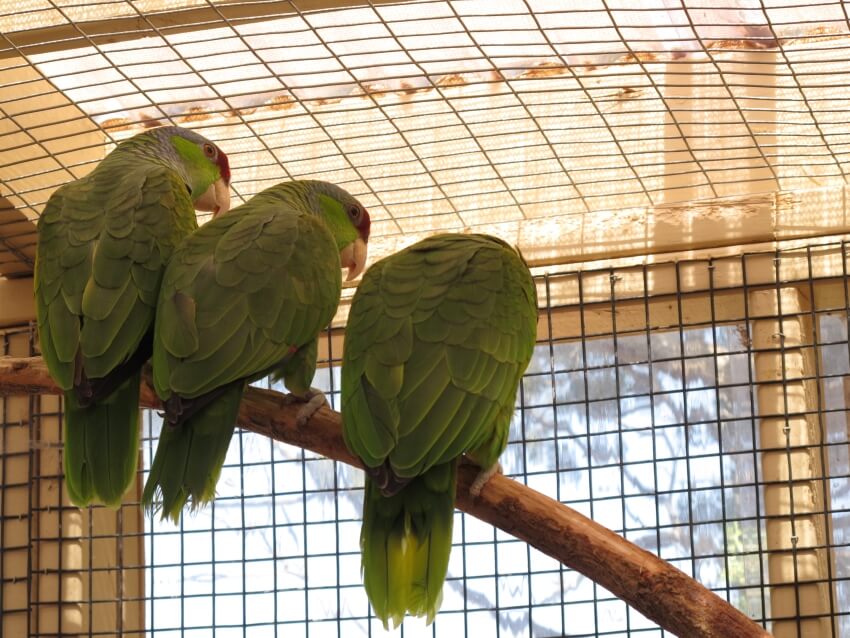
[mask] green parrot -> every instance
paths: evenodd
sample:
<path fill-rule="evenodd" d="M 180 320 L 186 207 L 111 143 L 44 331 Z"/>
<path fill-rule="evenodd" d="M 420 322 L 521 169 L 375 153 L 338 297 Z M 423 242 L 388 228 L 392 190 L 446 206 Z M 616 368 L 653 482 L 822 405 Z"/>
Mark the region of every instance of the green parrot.
<path fill-rule="evenodd" d="M 274 185 L 228 213 L 205 224 L 178 248 L 166 270 L 157 307 L 153 359 L 154 386 L 164 405 L 164 424 L 143 495 L 143 505 L 178 523 L 182 507 L 190 500 L 193 509 L 212 499 L 234 428 L 245 385 L 270 373 L 283 380 L 289 391 L 307 402 L 297 417 L 303 424 L 324 402 L 324 394 L 309 387 L 316 369 L 318 336 L 334 317 L 340 298 L 342 282 L 341 268 L 348 268 L 348 280 L 360 274 L 365 266 L 370 225 L 369 213 L 357 200 L 337 185 L 319 181 L 294 181 Z"/>
<path fill-rule="evenodd" d="M 364 586 L 372 606 L 386 628 L 400 624 L 406 612 L 433 620 L 440 605 L 451 547 L 457 460 L 464 454 L 484 469 L 471 487 L 475 496 L 493 473 L 499 471 L 498 458 L 505 447 L 519 382 L 531 358 L 536 336 L 537 317 L 535 284 L 521 255 L 502 240 L 483 234 L 445 234 L 430 237 L 372 265 L 354 295 L 346 328 L 342 372 L 342 420 L 346 445 L 366 466 L 363 518 L 360 538 Z"/>
<path fill-rule="evenodd" d="M 34 285 L 40 346 L 51 376 L 64 393 L 64 480 L 71 501 L 80 507 L 99 502 L 117 508 L 135 475 L 139 446 L 139 387 L 142 364 L 150 357 L 156 302 L 162 275 L 174 248 L 197 227 L 195 209 L 219 214 L 228 210 L 230 170 L 227 156 L 213 143 L 188 129 L 172 126 L 150 129 L 118 144 L 89 175 L 60 187 L 51 195 L 39 220 Z"/>

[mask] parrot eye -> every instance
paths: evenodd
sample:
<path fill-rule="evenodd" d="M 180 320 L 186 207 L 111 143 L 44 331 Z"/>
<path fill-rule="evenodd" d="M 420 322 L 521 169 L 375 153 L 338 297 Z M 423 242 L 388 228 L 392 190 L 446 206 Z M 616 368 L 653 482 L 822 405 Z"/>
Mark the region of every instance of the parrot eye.
<path fill-rule="evenodd" d="M 351 205 L 348 210 L 348 214 L 355 224 L 358 224 L 362 215 L 362 209 L 356 205 Z"/>
<path fill-rule="evenodd" d="M 216 149 L 212 144 L 208 143 L 204 143 L 202 148 L 205 156 L 211 159 L 215 158 L 217 154 Z"/>

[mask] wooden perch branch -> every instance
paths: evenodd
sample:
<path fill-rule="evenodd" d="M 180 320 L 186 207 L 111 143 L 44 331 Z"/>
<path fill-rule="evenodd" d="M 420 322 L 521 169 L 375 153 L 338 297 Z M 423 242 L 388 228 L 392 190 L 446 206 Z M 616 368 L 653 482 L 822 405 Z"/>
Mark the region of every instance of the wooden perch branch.
<path fill-rule="evenodd" d="M 478 498 L 471 498 L 468 489 L 479 468 L 465 462 L 460 466 L 457 504 L 458 508 L 519 538 L 598 583 L 668 631 L 684 638 L 769 638 L 770 634 L 739 611 L 697 582 L 669 564 L 566 506 L 504 476 L 493 476 Z M 249 387 L 241 406 L 239 421 L 241 427 L 355 466 L 361 465 L 348 451 L 343 441 L 339 414 L 323 407 L 303 428 L 295 425 L 295 417 L 298 407 L 284 403 L 282 394 Z M 0 357 L 0 395 L 58 392 L 40 358 Z M 158 401 L 148 382 L 143 382 L 141 397 L 143 406 L 158 407 Z"/>

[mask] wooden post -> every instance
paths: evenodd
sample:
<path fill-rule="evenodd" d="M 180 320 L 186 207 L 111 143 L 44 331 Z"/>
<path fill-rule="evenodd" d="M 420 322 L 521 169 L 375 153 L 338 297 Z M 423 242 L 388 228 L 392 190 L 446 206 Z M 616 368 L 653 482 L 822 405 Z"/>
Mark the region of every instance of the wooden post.
<path fill-rule="evenodd" d="M 29 421 L 29 396 L 0 396 L 0 630 L 4 636 L 26 636 L 28 627 L 28 579 L 27 550 L 30 540 L 29 511 L 29 500 L 26 485 L 30 469 L 28 428 L 23 424 Z M 13 335 L 0 332 L 0 352 L 11 355 L 29 356 L 29 347 L 24 335 Z"/>
<path fill-rule="evenodd" d="M 821 458 L 822 435 L 818 415 L 818 398 L 815 375 L 813 340 L 813 327 L 806 313 L 810 304 L 797 287 L 750 291 L 749 300 L 756 374 L 760 440 L 766 521 L 771 607 L 774 635 L 778 638 L 828 637 L 833 635 L 830 583 L 826 511 L 828 502 L 823 483 L 825 472 Z"/>
<path fill-rule="evenodd" d="M 81 631 L 83 625 L 81 576 L 74 571 L 81 566 L 81 547 L 79 539 L 66 535 L 82 515 L 79 509 L 63 509 L 55 499 L 62 493 L 59 478 L 61 474 L 58 420 L 54 415 L 33 419 L 33 409 L 46 415 L 57 412 L 59 400 L 54 394 L 34 397 L 20 396 L 0 397 L 0 505 L 2 539 L 0 543 L 2 578 L 5 582 L 0 599 L 0 627 L 4 636 L 25 636 L 29 633 L 50 634 L 73 634 Z M 26 327 L 0 332 L 8 354 L 29 355 L 32 347 L 30 333 Z M 41 436 L 36 435 L 36 428 L 41 429 Z"/>

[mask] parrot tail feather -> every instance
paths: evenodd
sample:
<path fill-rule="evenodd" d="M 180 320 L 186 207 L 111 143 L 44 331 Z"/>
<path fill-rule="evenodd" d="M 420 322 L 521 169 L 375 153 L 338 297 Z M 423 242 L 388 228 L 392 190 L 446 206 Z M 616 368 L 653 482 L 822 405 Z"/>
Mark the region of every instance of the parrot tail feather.
<path fill-rule="evenodd" d="M 113 508 L 119 508 L 123 496 L 135 478 L 139 452 L 139 387 L 142 373 L 138 371 L 114 389 L 113 393 L 96 404 L 83 407 L 77 401 L 76 393 L 72 390 L 65 392 L 64 447 L 64 461 L 65 484 L 72 503 L 80 507 L 99 502 Z"/>
<path fill-rule="evenodd" d="M 167 518 L 178 524 L 183 507 L 188 503 L 192 511 L 214 499 L 216 486 L 234 430 L 240 402 L 245 386 L 244 382 L 237 382 L 223 387 L 211 400 L 194 409 L 190 417 L 175 427 L 166 422 L 161 431 L 158 445 L 144 489 L 142 503 L 145 508 L 154 513 L 158 512 L 163 520 Z"/>
<path fill-rule="evenodd" d="M 452 461 L 432 468 L 422 475 L 412 480 L 396 494 L 388 498 L 382 495 L 379 486 L 367 476 L 361 537 L 362 566 L 365 589 L 377 616 L 383 621 L 385 628 L 398 627 L 407 612 L 415 616 L 425 616 L 428 624 L 433 621 L 442 601 L 442 586 L 446 576 L 451 548 L 453 515 L 456 485 L 456 463 Z"/>

